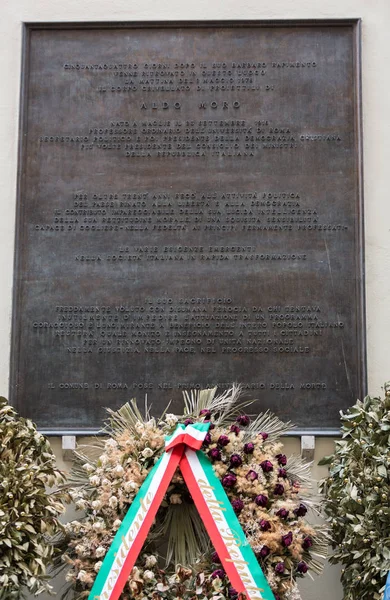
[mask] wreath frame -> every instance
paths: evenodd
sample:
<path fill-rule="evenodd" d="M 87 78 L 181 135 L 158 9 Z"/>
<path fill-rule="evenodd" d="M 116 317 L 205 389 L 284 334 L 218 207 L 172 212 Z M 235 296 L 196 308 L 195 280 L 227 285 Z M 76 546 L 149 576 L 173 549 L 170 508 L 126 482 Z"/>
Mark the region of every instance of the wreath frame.
<path fill-rule="evenodd" d="M 104 431 L 108 438 L 96 438 L 92 443 L 79 446 L 68 487 L 70 496 L 84 515 L 64 526 L 62 566 L 70 567 L 66 575 L 68 586 L 61 600 L 82 600 L 88 598 L 95 578 L 114 536 L 145 478 L 164 449 L 164 436 L 172 434 L 178 423 L 210 421 L 210 429 L 202 448 L 212 463 L 215 473 L 222 483 L 242 527 L 277 600 L 296 600 L 300 598 L 296 582 L 308 572 L 320 573 L 326 556 L 327 534 L 325 526 L 308 524 L 305 518 L 308 509 L 318 511 L 317 501 L 313 497 L 309 472 L 311 464 L 296 456 L 288 458 L 283 454 L 282 434 L 292 429 L 291 423 L 285 423 L 268 411 L 252 419 L 246 413 L 253 400 L 240 400 L 241 386 L 234 386 L 217 396 L 217 388 L 184 392 L 184 411 L 181 417 L 168 413 L 169 405 L 159 418 L 152 417 L 146 401 L 143 415 L 136 401 L 132 400 L 116 411 L 108 410 L 109 416 Z M 119 600 L 214 600 L 237 599 L 237 594 L 227 579 L 180 473 L 176 472 L 156 517 L 156 522 L 149 535 Z"/>

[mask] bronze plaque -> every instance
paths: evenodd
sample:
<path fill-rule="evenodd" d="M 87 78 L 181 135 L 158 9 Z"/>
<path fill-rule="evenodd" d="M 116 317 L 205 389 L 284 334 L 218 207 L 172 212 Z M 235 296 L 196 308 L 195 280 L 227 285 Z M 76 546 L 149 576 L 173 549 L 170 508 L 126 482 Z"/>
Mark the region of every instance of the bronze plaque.
<path fill-rule="evenodd" d="M 23 415 L 31 416 L 46 433 L 98 431 L 107 407 L 116 408 L 131 397 L 148 398 L 157 413 L 172 399 L 171 411 L 181 411 L 181 390 L 218 385 L 222 389 L 237 381 L 257 400 L 256 410 L 269 409 L 298 425 L 300 430 L 329 432 L 338 427 L 339 410 L 349 406 L 364 392 L 365 380 L 359 50 L 359 21 L 184 23 L 27 25 L 25 31 L 11 388 L 12 401 Z"/>

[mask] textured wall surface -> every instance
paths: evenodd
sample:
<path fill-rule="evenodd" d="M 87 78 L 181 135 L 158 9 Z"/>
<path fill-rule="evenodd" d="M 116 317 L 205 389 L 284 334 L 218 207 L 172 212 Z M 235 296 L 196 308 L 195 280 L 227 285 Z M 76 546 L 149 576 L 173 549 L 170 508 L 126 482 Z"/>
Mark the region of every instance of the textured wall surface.
<path fill-rule="evenodd" d="M 388 0 L 297 0 L 293 3 L 289 0 L 243 0 L 239 3 L 232 0 L 188 0 L 184 2 L 169 0 L 162 2 L 155 0 L 66 0 L 0 0 L 0 50 L 1 72 L 0 97 L 0 179 L 2 192 L 0 202 L 0 393 L 7 395 L 8 383 L 11 318 L 18 133 L 18 119 L 22 22 L 89 21 L 122 20 L 131 21 L 148 20 L 257 19 L 320 18 L 362 18 L 363 44 L 363 100 L 366 260 L 366 283 L 368 354 L 368 385 L 371 393 L 379 393 L 381 384 L 390 377 L 388 360 L 387 341 L 390 331 L 390 234 L 390 208 L 388 175 L 390 160 L 390 112 L 390 48 L 388 30 L 390 18 L 390 4 Z M 302 600 L 342 600 L 337 568 L 327 569 L 322 579 L 302 584 Z M 315 461 L 332 450 L 332 440 L 318 440 Z M 299 452 L 299 440 L 286 441 L 288 451 Z M 54 449 L 61 455 L 59 440 L 53 440 Z M 318 476 L 320 469 L 314 468 L 314 476 Z"/>

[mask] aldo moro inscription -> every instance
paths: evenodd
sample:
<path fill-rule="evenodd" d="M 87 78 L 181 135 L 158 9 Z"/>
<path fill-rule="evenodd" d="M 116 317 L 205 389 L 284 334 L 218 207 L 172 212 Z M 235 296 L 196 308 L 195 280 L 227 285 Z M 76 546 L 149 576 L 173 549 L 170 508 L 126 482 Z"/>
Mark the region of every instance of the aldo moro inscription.
<path fill-rule="evenodd" d="M 131 397 L 148 395 L 156 410 L 172 398 L 172 410 L 180 410 L 181 390 L 240 382 L 257 402 L 258 411 L 268 408 L 304 429 L 328 430 L 338 426 L 338 412 L 362 394 L 365 385 L 359 65 L 359 21 L 309 22 L 278 22 L 146 24 L 27 25 L 25 33 L 11 386 L 11 397 L 21 413 L 34 419 L 43 431 L 88 432 L 99 430 L 107 406 L 115 408 Z"/>

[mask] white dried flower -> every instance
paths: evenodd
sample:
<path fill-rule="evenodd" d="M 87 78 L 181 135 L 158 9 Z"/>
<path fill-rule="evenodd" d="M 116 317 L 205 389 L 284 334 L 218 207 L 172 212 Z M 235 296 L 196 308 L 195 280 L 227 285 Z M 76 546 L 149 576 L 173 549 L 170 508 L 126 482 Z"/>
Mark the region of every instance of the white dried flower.
<path fill-rule="evenodd" d="M 147 447 L 141 452 L 141 455 L 145 458 L 151 458 L 149 457 L 153 456 L 153 450 L 151 448 Z"/>
<path fill-rule="evenodd" d="M 83 582 L 86 581 L 87 577 L 88 577 L 88 573 L 84 570 L 80 570 L 77 576 L 77 579 Z"/>
<path fill-rule="evenodd" d="M 106 478 L 105 477 L 102 481 L 102 487 L 105 488 L 110 488 L 111 486 L 111 481 Z"/>
<path fill-rule="evenodd" d="M 122 476 L 124 474 L 124 470 L 122 466 L 121 465 L 117 465 L 114 469 L 114 471 L 115 475 Z"/>
<path fill-rule="evenodd" d="M 158 583 L 156 587 L 157 590 L 161 592 L 167 591 L 169 588 L 169 586 L 162 583 Z"/>
<path fill-rule="evenodd" d="M 114 509 L 116 508 L 118 504 L 118 500 L 116 496 L 111 496 L 108 503 L 109 503 L 110 508 Z"/>
<path fill-rule="evenodd" d="M 98 558 L 103 557 L 106 553 L 106 549 L 102 546 L 98 546 L 96 549 L 96 557 Z"/>
<path fill-rule="evenodd" d="M 76 532 L 77 532 L 81 529 L 82 525 L 79 521 L 75 520 L 68 524 L 71 531 L 73 530 Z"/>
<path fill-rule="evenodd" d="M 181 495 L 177 493 L 176 494 L 172 494 L 170 497 L 170 503 L 173 504 L 182 504 L 182 502 Z"/>
<path fill-rule="evenodd" d="M 147 581 L 153 580 L 155 577 L 153 571 L 149 570 L 145 570 L 143 574 L 143 578 Z"/>
<path fill-rule="evenodd" d="M 156 565 L 157 563 L 157 558 L 153 555 L 149 555 L 148 557 L 147 555 L 145 562 L 145 566 L 148 568 L 150 568 Z"/>
<path fill-rule="evenodd" d="M 99 500 L 93 500 L 91 504 L 92 509 L 96 511 L 100 509 L 102 506 L 101 501 Z"/>
<path fill-rule="evenodd" d="M 82 544 L 78 544 L 75 548 L 76 553 L 79 555 L 83 555 L 85 552 L 86 548 Z"/>
<path fill-rule="evenodd" d="M 120 519 L 116 519 L 113 524 L 113 529 L 115 530 L 119 529 L 119 528 L 121 525 L 122 521 Z"/>
<path fill-rule="evenodd" d="M 96 475 L 94 475 L 89 478 L 89 483 L 90 481 L 91 485 L 98 486 L 100 483 L 100 478 Z"/>
<path fill-rule="evenodd" d="M 76 508 L 80 510 L 86 510 L 88 506 L 88 504 L 86 500 L 82 499 L 78 499 L 76 503 Z"/>
<path fill-rule="evenodd" d="M 139 568 L 135 566 L 132 570 L 130 575 L 129 580 L 139 580 L 141 579 L 141 575 L 140 570 Z"/>
<path fill-rule="evenodd" d="M 96 562 L 94 566 L 94 570 L 95 572 L 99 572 L 100 569 L 103 563 L 102 561 L 97 561 L 99 562 Z"/>
<path fill-rule="evenodd" d="M 170 413 L 165 415 L 165 419 L 167 423 L 170 426 L 174 426 L 178 421 L 178 417 L 177 419 L 176 415 Z"/>
<path fill-rule="evenodd" d="M 266 577 L 269 584 L 272 590 L 276 590 L 278 586 L 278 582 L 277 577 L 275 573 L 274 569 L 273 569 L 269 567 L 267 570 Z"/>
<path fill-rule="evenodd" d="M 129 492 L 137 490 L 139 487 L 139 486 L 136 482 L 132 481 L 131 481 L 124 483 L 124 490 L 127 492 Z"/>
<path fill-rule="evenodd" d="M 94 471 L 94 467 L 90 464 L 89 463 L 85 463 L 82 468 L 89 473 L 93 472 Z"/>
<path fill-rule="evenodd" d="M 111 438 L 107 440 L 105 444 L 105 449 L 109 451 L 117 449 L 118 445 L 116 441 L 113 439 Z"/>
<path fill-rule="evenodd" d="M 99 458 L 100 462 L 102 466 L 106 466 L 109 462 L 109 456 L 108 458 L 107 454 L 102 454 Z"/>
<path fill-rule="evenodd" d="M 133 489 L 130 484 L 133 482 L 126 482 L 125 484 L 124 482 L 123 488 L 125 492 L 129 493 Z"/>
<path fill-rule="evenodd" d="M 286 596 L 286 600 L 301 600 L 301 596 L 299 592 L 298 587 L 294 585 L 287 593 Z"/>
<path fill-rule="evenodd" d="M 96 521 L 93 525 L 93 529 L 98 532 L 103 530 L 105 526 L 104 527 L 104 522 L 100 521 Z"/>
<path fill-rule="evenodd" d="M 65 581 L 68 582 L 72 582 L 74 580 L 75 574 L 73 571 L 68 571 L 65 576 Z"/>

